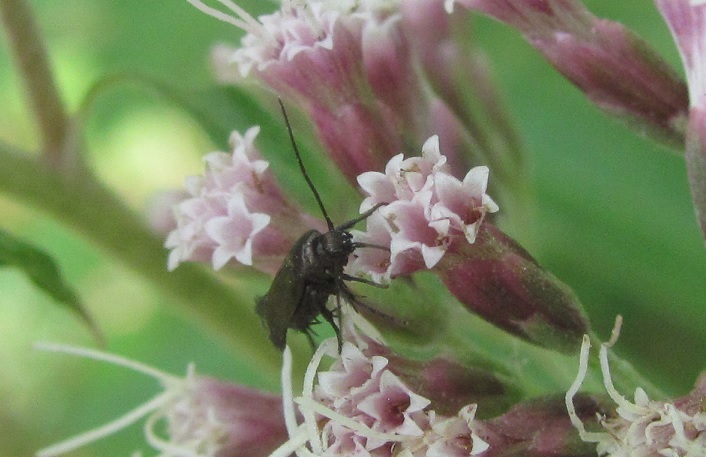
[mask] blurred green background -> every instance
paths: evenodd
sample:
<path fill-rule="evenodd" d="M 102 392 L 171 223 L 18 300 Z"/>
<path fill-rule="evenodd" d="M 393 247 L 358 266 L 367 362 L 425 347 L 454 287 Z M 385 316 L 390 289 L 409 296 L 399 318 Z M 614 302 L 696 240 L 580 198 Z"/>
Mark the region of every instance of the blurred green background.
<path fill-rule="evenodd" d="M 535 198 L 535 225 L 529 233 L 511 233 L 526 243 L 539 262 L 576 290 L 600 335 L 607 335 L 617 313 L 626 320 L 617 350 L 673 395 L 687 391 L 704 365 L 706 350 L 706 251 L 695 222 L 682 159 L 602 114 L 560 76 L 510 28 L 478 17 L 475 38 L 487 52 L 531 157 Z M 0 455 L 20 456 L 118 416 L 160 390 L 154 381 L 120 368 L 31 350 L 32 341 L 47 340 L 93 345 L 89 332 L 72 315 L 56 306 L 15 270 L 0 270 Z M 201 13 L 181 0 L 122 1 L 78 0 L 32 2 L 47 41 L 61 91 L 69 107 L 75 109 L 92 83 L 103 75 L 123 71 L 145 73 L 187 89 L 197 90 L 213 83 L 206 57 L 215 41 L 235 42 L 240 32 Z M 145 281 L 106 256 L 75 233 L 22 203 L 0 195 L 1 226 L 52 253 L 106 335 L 107 349 L 179 375 L 192 360 L 200 372 L 250 384 L 257 378 L 211 335 L 171 310 L 170 304 Z M 201 128 L 184 111 L 150 91 L 124 84 L 99 97 L 85 132 L 93 167 L 136 211 L 144 211 L 154 191 L 181 186 L 184 176 L 202 172 L 200 157 L 215 148 Z M 3 36 L 0 48 L 0 140 L 19 147 L 36 149 L 37 140 Z M 585 2 L 596 15 L 621 21 L 639 33 L 681 72 L 681 66 L 667 29 L 650 1 L 610 2 L 595 0 Z M 78 456 L 128 455 L 135 449 L 147 449 L 137 425 L 119 434 L 72 454 Z M 237 2 L 255 14 L 272 9 L 272 3 L 252 0 Z M 232 128 L 246 129 L 249 123 L 234 119 Z"/>

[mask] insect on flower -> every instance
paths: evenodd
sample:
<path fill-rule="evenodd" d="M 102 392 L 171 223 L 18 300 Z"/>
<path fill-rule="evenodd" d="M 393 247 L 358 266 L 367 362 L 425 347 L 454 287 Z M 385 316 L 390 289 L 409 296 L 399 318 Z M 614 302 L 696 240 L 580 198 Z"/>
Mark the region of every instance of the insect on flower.
<path fill-rule="evenodd" d="M 288 328 L 294 329 L 305 334 L 314 347 L 311 326 L 320 322 L 317 317 L 321 315 L 333 328 L 337 336 L 339 353 L 342 347 L 341 329 L 341 297 L 355 307 L 363 307 L 373 312 L 377 312 L 363 303 L 353 294 L 344 281 L 356 281 L 379 287 L 387 287 L 365 279 L 351 276 L 343 272 L 354 249 L 361 247 L 388 249 L 384 247 L 354 241 L 348 230 L 358 223 L 364 220 L 385 203 L 379 203 L 355 218 L 336 227 L 329 217 L 319 194 L 307 173 L 297 146 L 287 114 L 281 99 L 278 98 L 293 149 L 301 171 L 319 206 L 328 226 L 328 231 L 324 233 L 314 230 L 308 231 L 296 242 L 278 270 L 268 291 L 265 295 L 256 299 L 256 311 L 261 317 L 269 330 L 272 343 L 280 350 L 284 350 Z M 337 310 L 333 311 L 327 307 L 328 298 L 333 295 L 337 296 Z M 338 324 L 333 320 L 338 317 Z"/>

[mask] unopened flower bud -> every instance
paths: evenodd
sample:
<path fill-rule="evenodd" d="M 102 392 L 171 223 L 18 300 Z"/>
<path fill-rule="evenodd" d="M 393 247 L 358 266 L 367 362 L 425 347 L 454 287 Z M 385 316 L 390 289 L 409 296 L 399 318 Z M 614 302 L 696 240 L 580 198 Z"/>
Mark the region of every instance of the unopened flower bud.
<path fill-rule="evenodd" d="M 457 243 L 435 270 L 446 286 L 467 309 L 499 327 L 534 344 L 569 354 L 575 353 L 581 342 L 581 336 L 589 330 L 589 324 L 578 299 L 570 288 L 544 269 L 518 244 L 490 223 L 485 223 L 481 228 L 476 241 L 473 245 Z"/>
<path fill-rule="evenodd" d="M 334 107 L 316 106 L 311 107 L 310 114 L 328 154 L 345 176 L 352 180 L 360 174 L 368 170 L 381 168 L 387 160 L 401 148 L 401 142 L 396 130 L 397 122 L 396 115 L 385 105 L 376 103 L 374 107 L 355 101 Z"/>
<path fill-rule="evenodd" d="M 482 437 L 491 445 L 488 451 L 482 457 L 546 457 L 553 456 L 576 457 L 596 457 L 596 447 L 582 441 L 576 432 L 567 414 L 563 398 L 553 396 L 528 401 L 516 405 L 503 415 L 483 422 L 479 425 Z M 604 400 L 595 396 L 578 396 L 575 401 L 577 415 L 588 424 L 598 424 L 598 415 L 604 412 Z"/>
<path fill-rule="evenodd" d="M 621 24 L 595 17 L 577 0 L 455 0 L 456 4 L 487 14 L 518 29 L 533 46 L 538 49 L 559 72 L 586 94 L 588 98 L 601 108 L 611 114 L 627 118 L 637 124 L 641 132 L 645 130 L 656 138 L 671 144 L 682 145 L 684 140 L 683 122 L 688 110 L 688 98 L 686 86 L 673 69 L 645 42 Z M 666 0 L 675 3 L 688 3 L 689 0 Z"/>
<path fill-rule="evenodd" d="M 656 4 L 670 28 L 683 62 L 688 81 L 690 109 L 686 135 L 686 143 L 685 158 L 692 197 L 698 221 L 706 239 L 706 3 L 687 0 L 656 0 Z"/>
<path fill-rule="evenodd" d="M 522 152 L 511 122 L 491 77 L 488 62 L 481 50 L 469 40 L 470 34 L 467 25 L 470 21 L 468 12 L 460 11 L 452 15 L 446 14 L 441 1 L 407 0 L 400 5 L 405 30 L 425 76 L 440 99 L 433 102 L 430 117 L 435 128 L 431 131 L 440 136 L 443 148 L 451 163 L 458 164 L 462 170 L 474 165 L 485 164 L 493 171 L 496 183 L 508 180 L 507 187 L 511 188 L 523 175 L 518 173 L 522 160 Z M 455 125 L 461 125 L 464 130 L 448 130 Z"/>

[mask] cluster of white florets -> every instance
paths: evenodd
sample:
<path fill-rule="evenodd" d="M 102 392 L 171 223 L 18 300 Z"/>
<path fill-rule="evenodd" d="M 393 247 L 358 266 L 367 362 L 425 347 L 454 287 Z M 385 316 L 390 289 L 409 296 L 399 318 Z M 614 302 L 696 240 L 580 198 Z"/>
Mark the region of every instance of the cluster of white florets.
<path fill-rule="evenodd" d="M 686 409 L 671 402 L 650 400 L 645 391 L 640 388 L 636 389 L 633 403 L 628 400 L 616 390 L 612 381 L 608 358 L 608 350 L 616 342 L 622 321 L 619 316 L 611 339 L 601 345 L 599 355 L 604 385 L 609 396 L 616 403 L 615 416 L 601 418 L 600 422 L 606 431 L 598 432 L 588 432 L 577 415 L 573 402 L 573 396 L 577 393 L 587 373 L 590 345 L 590 338 L 586 336 L 581 347 L 579 369 L 576 379 L 566 394 L 566 404 L 572 422 L 585 442 L 596 443 L 598 455 L 613 457 L 655 456 L 678 457 L 693 457 L 706 455 L 706 414 L 700 404 Z"/>
<path fill-rule="evenodd" d="M 352 273 L 372 276 L 374 280 L 384 282 L 397 275 L 406 274 L 424 268 L 429 269 L 437 265 L 455 239 L 461 238 L 470 243 L 474 242 L 485 215 L 498 210 L 498 206 L 486 192 L 489 173 L 488 167 L 479 166 L 470 170 L 462 181 L 453 176 L 439 148 L 439 136 L 432 136 L 423 144 L 421 157 L 404 158 L 402 154 L 393 157 L 386 166 L 385 173 L 367 172 L 358 176 L 358 184 L 367 195 L 360 208 L 361 213 L 379 203 L 388 203 L 368 219 L 367 232 L 354 232 L 356 239 L 362 242 L 389 247 L 389 252 L 370 249 L 357 251 L 349 268 Z"/>
<path fill-rule="evenodd" d="M 292 402 L 290 407 L 285 406 L 285 412 L 290 411 L 290 440 L 281 447 L 281 454 L 294 451 L 301 455 L 332 456 L 347 456 L 351 455 L 383 457 L 398 456 L 423 456 L 428 457 L 477 455 L 489 447 L 474 431 L 475 405 L 470 405 L 461 409 L 456 417 L 447 417 L 437 414 L 431 409 L 429 400 L 415 393 L 388 368 L 388 358 L 367 354 L 365 343 L 359 341 L 360 347 L 350 342 L 345 342 L 339 357 L 335 338 L 322 343 L 312 359 L 306 374 L 302 397 L 295 397 L 285 389 L 283 398 L 285 403 Z M 327 371 L 318 371 L 322 359 L 327 355 L 336 359 Z M 298 425 L 293 414 L 296 406 L 304 420 Z M 282 380 L 289 376 L 286 362 Z M 287 348 L 285 358 L 290 357 Z M 273 456 L 280 456 L 276 450 Z M 283 385 L 291 385 L 285 381 Z"/>
<path fill-rule="evenodd" d="M 235 130 L 230 136 L 231 153 L 213 152 L 205 156 L 206 170 L 203 176 L 191 176 L 184 181 L 188 197 L 173 207 L 176 228 L 169 233 L 165 245 L 169 250 L 168 267 L 171 271 L 184 261 L 209 262 L 216 271 L 232 260 L 244 265 L 255 266 L 265 271 L 271 271 L 274 265 L 278 265 L 295 239 L 305 231 L 317 225 L 316 221 L 301 212 L 285 198 L 269 168 L 269 163 L 264 160 L 253 143 L 259 132 L 259 127 L 250 127 L 243 136 Z"/>

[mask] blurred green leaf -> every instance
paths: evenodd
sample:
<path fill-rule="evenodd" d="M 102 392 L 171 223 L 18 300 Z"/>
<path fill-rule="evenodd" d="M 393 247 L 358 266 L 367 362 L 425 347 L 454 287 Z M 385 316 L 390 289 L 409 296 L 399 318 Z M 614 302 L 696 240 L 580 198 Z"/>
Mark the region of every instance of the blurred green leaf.
<path fill-rule="evenodd" d="M 20 240 L 4 230 L 0 229 L 0 267 L 9 267 L 19 269 L 30 279 L 32 283 L 52 297 L 55 301 L 76 313 L 87 324 L 98 339 L 102 339 L 98 330 L 74 289 L 64 280 L 57 264 L 52 257 L 43 251 L 31 245 Z"/>

